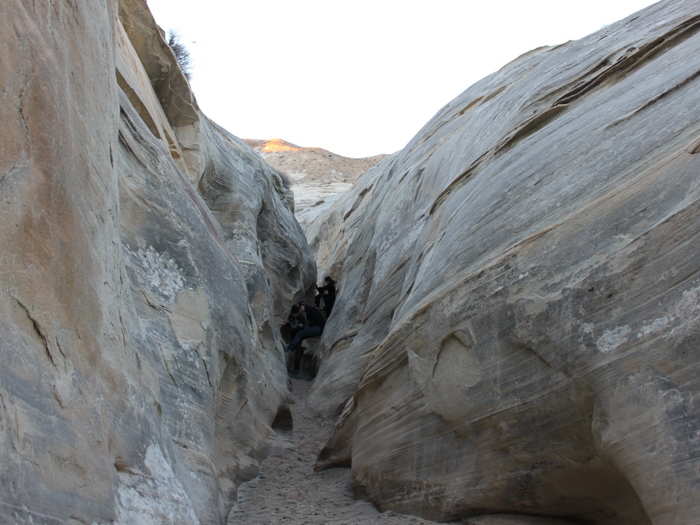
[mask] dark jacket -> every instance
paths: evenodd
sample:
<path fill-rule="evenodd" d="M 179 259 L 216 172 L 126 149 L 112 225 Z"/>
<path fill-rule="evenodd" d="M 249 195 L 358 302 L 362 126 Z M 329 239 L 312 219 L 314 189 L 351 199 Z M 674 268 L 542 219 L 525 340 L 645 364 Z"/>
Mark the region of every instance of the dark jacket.
<path fill-rule="evenodd" d="M 325 319 L 322 313 L 314 306 L 306 305 L 305 308 L 305 313 L 307 321 L 307 326 L 318 326 L 323 327 L 325 323 Z"/>
<path fill-rule="evenodd" d="M 336 298 L 336 285 L 335 281 L 331 281 L 330 283 L 322 287 L 319 287 L 318 290 L 324 302 L 325 309 L 328 314 L 333 306 L 335 302 Z"/>

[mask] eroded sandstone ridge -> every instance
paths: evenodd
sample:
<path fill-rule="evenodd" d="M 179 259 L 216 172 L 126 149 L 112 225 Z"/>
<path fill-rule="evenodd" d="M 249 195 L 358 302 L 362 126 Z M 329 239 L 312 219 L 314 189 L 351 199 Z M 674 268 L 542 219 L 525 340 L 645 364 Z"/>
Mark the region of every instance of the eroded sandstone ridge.
<path fill-rule="evenodd" d="M 360 176 L 383 159 L 385 155 L 362 158 L 348 158 L 318 147 L 301 147 L 281 139 L 262 140 L 246 139 L 246 143 L 260 153 L 266 162 L 288 177 L 295 199 L 295 214 L 300 223 L 305 226 L 332 204 L 338 195 L 349 190 Z"/>
<path fill-rule="evenodd" d="M 533 50 L 468 89 L 433 117 L 404 150 L 374 168 L 307 229 L 321 269 L 340 280 L 340 294 L 322 341 L 323 362 L 311 396 L 317 411 L 340 414 L 336 432 L 320 456 L 320 465 L 351 465 L 356 490 L 382 507 L 438 519 L 470 518 L 474 523 L 535 523 L 516 515 L 547 516 L 573 523 L 687 525 L 698 523 L 700 466 L 700 106 L 700 1 L 665 0 L 579 41 Z"/>
<path fill-rule="evenodd" d="M 133 524 L 137 523 L 222 524 L 239 483 L 254 475 L 276 412 L 286 398 L 286 372 L 277 328 L 291 305 L 315 279 L 314 265 L 300 227 L 294 219 L 292 195 L 280 176 L 243 143 L 204 117 L 143 0 L 75 0 L 68 2 L 5 0 L 0 5 L 0 119 L 3 124 L 0 152 L 0 358 L 0 523 Z"/>

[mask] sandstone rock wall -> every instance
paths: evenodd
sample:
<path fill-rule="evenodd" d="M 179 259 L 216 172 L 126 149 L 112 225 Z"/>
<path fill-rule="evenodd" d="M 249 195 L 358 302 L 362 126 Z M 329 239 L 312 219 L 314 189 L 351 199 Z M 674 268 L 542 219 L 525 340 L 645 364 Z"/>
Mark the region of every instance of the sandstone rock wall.
<path fill-rule="evenodd" d="M 317 411 L 339 415 L 336 432 L 320 456 L 320 465 L 351 465 L 356 490 L 382 507 L 438 519 L 466 518 L 490 524 L 489 514 L 504 514 L 508 523 L 530 523 L 517 515 L 548 517 L 574 523 L 684 525 L 699 521 L 700 444 L 699 365 L 700 219 L 700 1 L 663 1 L 582 40 L 531 51 L 466 90 L 437 114 L 403 150 L 363 176 L 357 186 L 307 228 L 321 270 L 339 279 L 340 294 L 322 340 L 323 362 L 311 396 Z"/>
<path fill-rule="evenodd" d="M 0 79 L 0 115 L 3 125 L 0 155 L 0 353 L 0 524 L 223 523 L 239 482 L 254 475 L 276 412 L 286 401 L 286 371 L 277 328 L 287 309 L 315 280 L 315 268 L 282 179 L 247 147 L 203 116 L 143 0 L 48 2 L 4 1 L 0 6 Z"/>

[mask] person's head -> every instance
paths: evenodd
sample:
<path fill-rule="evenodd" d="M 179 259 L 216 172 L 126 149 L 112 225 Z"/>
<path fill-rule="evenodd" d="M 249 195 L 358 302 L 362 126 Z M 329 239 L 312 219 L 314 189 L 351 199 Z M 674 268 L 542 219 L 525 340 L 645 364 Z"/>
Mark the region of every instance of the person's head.
<path fill-rule="evenodd" d="M 295 315 L 299 313 L 299 304 L 296 304 L 292 306 L 291 311 L 291 315 Z"/>
<path fill-rule="evenodd" d="M 326 276 L 324 280 L 325 283 L 327 284 L 331 284 L 335 282 L 330 276 Z"/>

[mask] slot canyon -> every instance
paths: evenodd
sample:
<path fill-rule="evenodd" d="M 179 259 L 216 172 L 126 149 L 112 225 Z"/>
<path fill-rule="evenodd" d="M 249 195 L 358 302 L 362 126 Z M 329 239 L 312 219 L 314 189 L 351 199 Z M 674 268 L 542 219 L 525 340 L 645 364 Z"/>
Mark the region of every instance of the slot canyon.
<path fill-rule="evenodd" d="M 700 525 L 700 0 L 663 0 L 581 39 L 531 50 L 469 87 L 445 106 L 399 152 L 358 160 L 280 140 L 239 139 L 206 116 L 145 0 L 2 0 L 0 66 L 0 359 L 0 525 L 422 524 L 448 521 L 468 525 Z M 295 303 L 313 303 L 314 286 L 330 275 L 339 289 L 321 336 L 303 341 L 301 370 L 292 373 L 288 319 Z"/>

